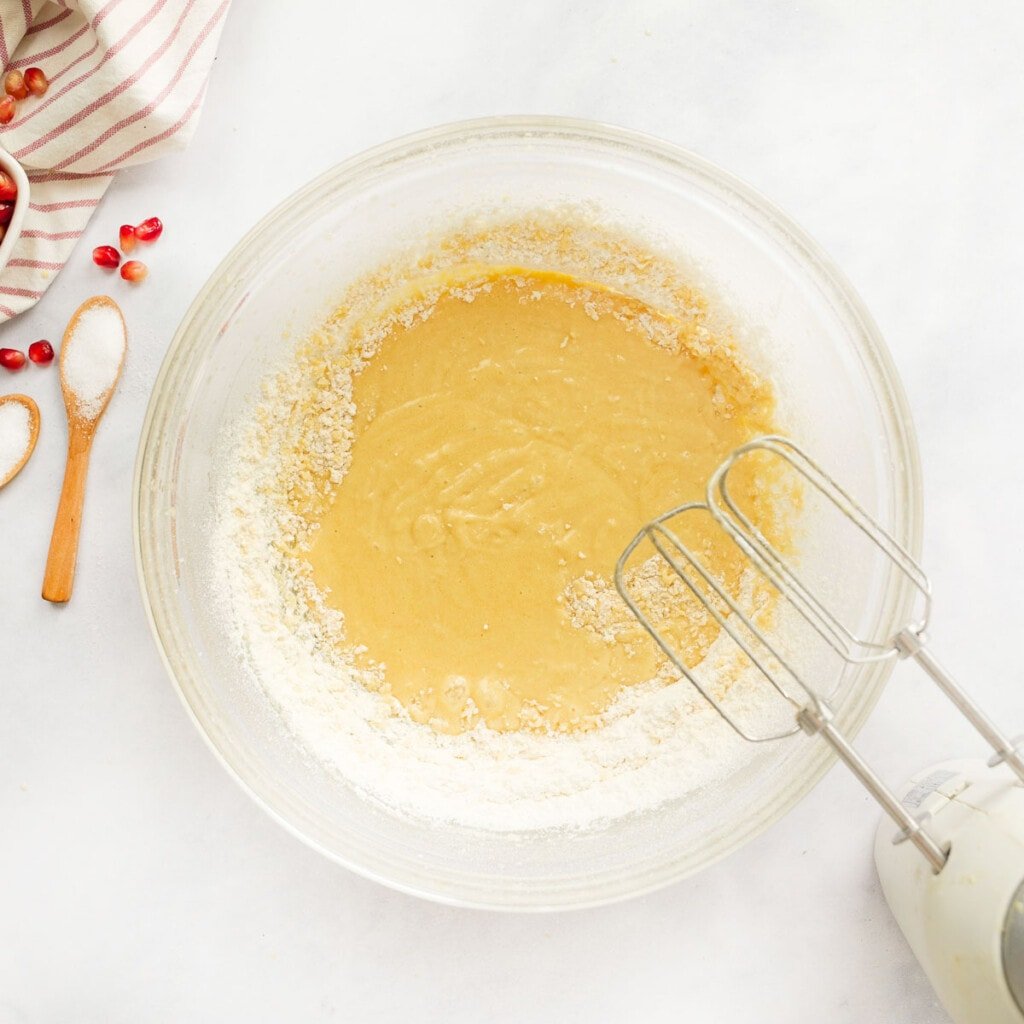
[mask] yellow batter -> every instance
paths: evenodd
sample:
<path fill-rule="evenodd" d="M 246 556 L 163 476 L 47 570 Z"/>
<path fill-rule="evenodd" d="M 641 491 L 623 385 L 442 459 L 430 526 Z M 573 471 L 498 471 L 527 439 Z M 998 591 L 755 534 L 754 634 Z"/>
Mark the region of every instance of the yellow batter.
<path fill-rule="evenodd" d="M 701 498 L 705 480 L 726 453 L 753 435 L 771 430 L 772 395 L 720 348 L 707 345 L 698 357 L 684 327 L 635 300 L 557 275 L 504 271 L 441 296 L 426 318 L 394 326 L 354 383 L 355 420 L 350 465 L 327 506 L 307 558 L 329 604 L 344 613 L 346 642 L 365 647 L 365 659 L 383 665 L 387 689 L 420 721 L 450 733 L 484 722 L 495 729 L 587 727 L 623 687 L 652 679 L 662 661 L 652 643 L 610 642 L 595 630 L 574 626 L 565 600 L 585 577 L 606 588 L 617 557 L 641 524 L 672 505 Z M 685 539 L 705 545 L 710 563 L 733 590 L 739 586 L 740 564 L 726 542 L 692 535 Z M 716 634 L 706 621 L 692 620 L 676 636 L 691 663 L 699 661 Z"/>

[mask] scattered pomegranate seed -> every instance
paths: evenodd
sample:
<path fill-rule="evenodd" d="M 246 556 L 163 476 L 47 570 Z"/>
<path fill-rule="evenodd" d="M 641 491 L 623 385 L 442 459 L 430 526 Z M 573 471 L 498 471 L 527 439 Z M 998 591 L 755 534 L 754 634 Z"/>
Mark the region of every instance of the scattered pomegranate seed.
<path fill-rule="evenodd" d="M 6 75 L 4 81 L 4 89 L 6 94 L 18 100 L 25 99 L 28 95 L 28 89 L 22 72 L 18 70 L 11 70 Z"/>
<path fill-rule="evenodd" d="M 30 344 L 28 351 L 28 356 L 31 361 L 39 365 L 48 365 L 54 359 L 54 351 L 52 346 L 48 340 L 39 340 Z"/>
<path fill-rule="evenodd" d="M 92 256 L 94 263 L 101 267 L 109 269 L 113 269 L 118 267 L 120 263 L 120 255 L 114 247 L 109 245 L 102 245 L 94 248 Z"/>
<path fill-rule="evenodd" d="M 26 361 L 24 353 L 19 350 L 10 348 L 0 348 L 0 365 L 11 372 L 19 370 L 24 366 Z"/>
<path fill-rule="evenodd" d="M 0 124 L 7 124 L 14 118 L 16 111 L 16 104 L 14 98 L 5 94 L 0 100 Z"/>
<path fill-rule="evenodd" d="M 0 226 L 6 227 L 12 220 L 15 204 L 11 202 L 0 202 Z"/>
<path fill-rule="evenodd" d="M 31 67 L 26 70 L 24 74 L 24 80 L 28 90 L 36 96 L 40 96 L 44 95 L 48 88 L 49 82 L 44 72 L 39 67 Z"/>
<path fill-rule="evenodd" d="M 141 223 L 135 227 L 135 235 L 138 240 L 145 242 L 152 242 L 159 238 L 163 230 L 163 225 L 161 221 L 158 217 L 151 217 Z"/>
<path fill-rule="evenodd" d="M 130 253 L 135 247 L 137 241 L 135 227 L 131 225 L 125 224 L 119 228 L 119 240 L 121 250 L 125 253 Z"/>
<path fill-rule="evenodd" d="M 0 201 L 15 201 L 17 194 L 17 186 L 13 179 L 0 169 Z"/>
<path fill-rule="evenodd" d="M 129 260 L 121 267 L 120 274 L 123 279 L 132 283 L 138 283 L 145 279 L 148 274 L 148 267 L 142 262 L 135 260 Z"/>

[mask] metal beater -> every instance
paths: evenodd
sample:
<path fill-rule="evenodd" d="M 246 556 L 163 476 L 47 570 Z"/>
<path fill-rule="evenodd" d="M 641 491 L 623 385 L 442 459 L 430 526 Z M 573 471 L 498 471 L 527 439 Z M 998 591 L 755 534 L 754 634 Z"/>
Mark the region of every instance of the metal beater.
<path fill-rule="evenodd" d="M 630 610 L 678 670 L 744 739 L 754 742 L 778 740 L 800 731 L 823 738 L 900 828 L 894 840 L 876 843 L 876 860 L 889 903 L 942 999 L 958 1021 L 1024 1021 L 1024 791 L 1024 760 L 1021 743 L 1009 741 L 930 653 L 925 635 L 931 608 L 931 588 L 927 577 L 917 561 L 808 454 L 787 438 L 768 435 L 736 449 L 708 480 L 705 502 L 680 505 L 644 526 L 623 552 L 615 568 L 615 586 Z M 1008 765 L 1017 779 L 968 762 L 952 762 L 916 776 L 900 797 L 879 778 L 836 726 L 827 695 L 808 683 L 793 661 L 679 537 L 669 524 L 678 517 L 697 512 L 710 515 L 756 570 L 843 663 L 852 665 L 892 658 L 914 658 L 995 751 L 987 766 Z M 764 453 L 782 460 L 808 488 L 848 520 L 909 583 L 917 594 L 920 616 L 881 640 L 857 635 L 802 578 L 796 567 L 766 537 L 730 493 L 730 473 L 741 459 L 753 453 Z M 739 720 L 686 663 L 666 635 L 643 610 L 628 586 L 627 562 L 646 540 L 759 674 L 793 708 L 792 724 L 759 732 Z M 921 853 L 929 864 L 887 851 L 906 839 Z M 962 880 L 968 871 L 973 887 L 965 901 Z M 964 962 L 973 963 L 977 969 L 964 975 Z M 955 872 L 947 866 L 952 857 L 958 861 Z"/>

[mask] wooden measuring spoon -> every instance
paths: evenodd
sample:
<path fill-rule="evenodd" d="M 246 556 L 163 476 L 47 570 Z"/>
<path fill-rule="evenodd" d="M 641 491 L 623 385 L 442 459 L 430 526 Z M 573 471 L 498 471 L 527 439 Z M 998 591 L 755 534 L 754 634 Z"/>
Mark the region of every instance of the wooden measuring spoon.
<path fill-rule="evenodd" d="M 34 400 L 28 396 L 21 394 L 10 394 L 0 398 L 0 407 L 18 405 L 24 407 L 27 413 L 29 432 L 27 444 L 19 458 L 4 472 L 4 467 L 0 466 L 0 489 L 10 482 L 21 470 L 27 462 L 33 451 L 38 438 L 40 419 L 40 415 L 38 407 Z"/>
<path fill-rule="evenodd" d="M 64 334 L 60 357 L 61 387 L 68 418 L 68 454 L 63 484 L 53 529 L 41 595 L 49 602 L 62 603 L 70 599 L 74 579 L 85 485 L 91 449 L 96 429 L 120 375 L 127 346 L 127 331 L 122 313 L 116 303 L 108 296 L 97 296 L 84 302 L 72 317 Z"/>

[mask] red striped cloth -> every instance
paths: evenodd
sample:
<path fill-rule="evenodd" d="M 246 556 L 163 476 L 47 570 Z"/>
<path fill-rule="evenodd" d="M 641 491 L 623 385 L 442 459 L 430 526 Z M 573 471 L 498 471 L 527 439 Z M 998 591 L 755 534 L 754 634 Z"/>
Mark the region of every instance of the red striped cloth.
<path fill-rule="evenodd" d="M 187 144 L 197 120 L 229 0 L 0 0 L 0 65 L 6 70 L 40 66 L 50 82 L 46 95 L 19 101 L 15 120 L 0 128 L 0 145 L 23 165 L 31 182 L 31 200 L 16 247 L 0 278 L 0 323 L 33 305 L 66 262 L 117 169 L 152 160 Z"/>

